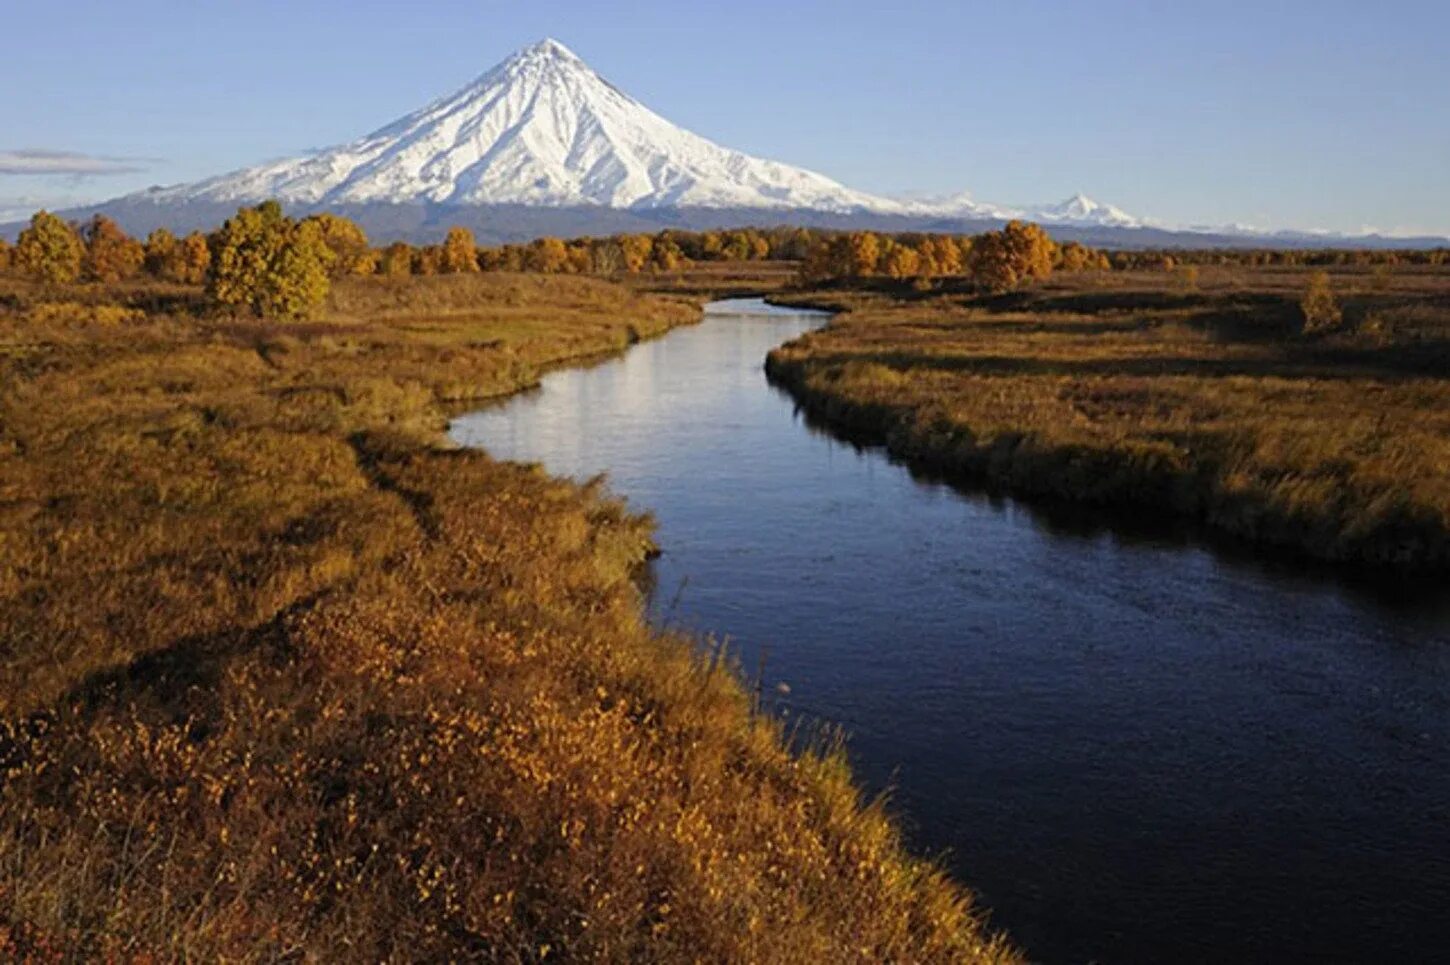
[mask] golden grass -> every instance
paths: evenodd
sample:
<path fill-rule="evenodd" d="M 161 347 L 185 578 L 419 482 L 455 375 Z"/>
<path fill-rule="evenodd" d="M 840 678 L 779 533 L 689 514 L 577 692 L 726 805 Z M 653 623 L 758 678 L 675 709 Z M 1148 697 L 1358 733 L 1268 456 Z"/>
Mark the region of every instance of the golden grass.
<path fill-rule="evenodd" d="M 1325 560 L 1438 568 L 1450 563 L 1450 277 L 1441 269 L 1402 269 L 1388 286 L 1352 269 L 1335 272 L 1334 283 L 1345 309 L 1346 329 L 1324 338 L 1302 335 L 1297 304 L 1309 274 L 1304 269 L 1203 268 L 1191 291 L 1164 273 L 1062 276 L 1031 292 L 986 299 L 959 292 L 828 291 L 794 296 L 792 300 L 846 309 L 831 326 L 772 353 L 767 367 L 817 417 L 887 446 L 903 458 L 1020 493 L 1179 514 L 1247 540 L 1286 547 Z"/>
<path fill-rule="evenodd" d="M 631 573 L 650 546 L 650 525 L 602 491 L 436 444 L 446 402 L 513 391 L 565 360 L 606 352 L 696 317 L 696 304 L 579 278 L 492 276 L 348 282 L 319 322 L 288 324 L 191 317 L 194 292 L 158 286 L 56 293 L 0 282 L 0 955 L 41 959 L 417 960 L 1008 961 L 1015 956 L 981 927 L 964 892 L 905 853 L 881 808 L 862 802 L 836 749 L 790 754 L 776 722 L 756 714 L 738 679 L 685 640 L 646 627 Z"/>

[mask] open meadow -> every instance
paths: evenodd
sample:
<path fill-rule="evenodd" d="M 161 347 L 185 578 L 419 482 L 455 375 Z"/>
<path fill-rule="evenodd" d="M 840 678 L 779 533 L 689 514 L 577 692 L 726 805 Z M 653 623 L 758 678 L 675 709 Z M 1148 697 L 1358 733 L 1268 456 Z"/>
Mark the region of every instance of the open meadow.
<path fill-rule="evenodd" d="M 1338 317 L 1324 331 L 1307 330 L 1302 304 L 1316 268 L 1210 264 L 1166 270 L 1064 272 L 1018 290 L 993 295 L 948 281 L 923 291 L 882 280 L 790 293 L 782 301 L 842 309 L 834 323 L 770 354 L 768 370 L 808 411 L 840 431 L 880 444 L 912 463 L 1024 495 L 1191 519 L 1250 544 L 1271 545 L 1323 560 L 1418 569 L 1440 569 L 1450 562 L 1450 277 L 1444 266 L 1336 267 L 1327 276 Z"/>
<path fill-rule="evenodd" d="M 604 492 L 441 444 L 444 406 L 528 387 L 545 368 L 607 352 L 698 319 L 698 299 L 642 293 L 595 279 L 504 274 L 343 279 L 311 322 L 204 312 L 198 287 L 150 282 L 50 286 L 10 278 L 0 291 L 0 956 L 38 961 L 95 959 L 372 960 L 492 956 L 508 960 L 676 958 L 745 961 L 1011 961 L 1013 953 L 981 928 L 966 893 L 903 851 L 890 819 L 862 798 L 835 747 L 795 754 L 728 668 L 712 664 L 689 639 L 648 629 L 631 575 L 652 548 L 651 525 Z"/>

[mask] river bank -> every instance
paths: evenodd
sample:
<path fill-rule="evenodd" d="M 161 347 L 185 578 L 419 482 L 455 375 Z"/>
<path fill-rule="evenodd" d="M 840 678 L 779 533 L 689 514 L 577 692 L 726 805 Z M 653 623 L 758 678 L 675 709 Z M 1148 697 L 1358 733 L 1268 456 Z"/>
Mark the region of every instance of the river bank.
<path fill-rule="evenodd" d="M 1185 517 L 1249 544 L 1267 544 L 1328 562 L 1417 571 L 1441 571 L 1450 565 L 1450 487 L 1442 470 L 1450 455 L 1450 392 L 1437 361 L 1450 328 L 1449 284 L 1440 272 L 1405 275 L 1391 292 L 1355 289 L 1345 278 L 1347 332 L 1327 339 L 1299 335 L 1294 289 L 1302 274 L 1212 268 L 1187 292 L 1167 274 L 1140 273 L 1057 280 L 1028 293 L 990 299 L 955 293 L 894 295 L 883 291 L 829 291 L 775 296 L 781 302 L 842 310 L 834 324 L 769 354 L 766 372 L 816 418 L 911 463 L 1022 495 Z"/>
<path fill-rule="evenodd" d="M 1192 534 L 1064 522 L 1065 513 L 940 482 L 813 425 L 760 371 L 765 354 L 827 322 L 753 302 L 717 304 L 704 321 L 600 365 L 552 372 L 539 389 L 457 418 L 450 433 L 457 442 L 583 481 L 607 471 L 610 490 L 651 511 L 663 554 L 649 565 L 651 621 L 716 639 L 756 680 L 762 700 L 809 735 L 816 720 L 843 730 L 852 768 L 868 794 L 885 794 L 913 849 L 940 858 L 1035 962 L 1112 962 L 1426 959 L 1450 939 L 1441 909 L 1450 898 L 1444 801 L 1450 799 L 1449 615 L 1441 594 L 1376 593 L 1334 568 L 1225 552 Z"/>
<path fill-rule="evenodd" d="M 341 284 L 320 322 L 290 323 L 200 317 L 190 289 L 7 288 L 0 307 L 0 633 L 8 657 L 0 666 L 0 949 L 13 955 L 363 958 L 479 956 L 609 958 L 1013 960 L 1014 954 L 979 925 L 967 894 L 904 851 L 892 822 L 864 800 L 837 751 L 787 752 L 779 724 L 759 715 L 737 677 L 699 657 L 693 639 L 648 628 L 631 574 L 651 545 L 651 524 L 602 490 L 439 444 L 447 406 L 525 388 L 558 364 L 611 352 L 699 318 L 699 298 L 655 296 L 588 279 L 497 275 Z"/>

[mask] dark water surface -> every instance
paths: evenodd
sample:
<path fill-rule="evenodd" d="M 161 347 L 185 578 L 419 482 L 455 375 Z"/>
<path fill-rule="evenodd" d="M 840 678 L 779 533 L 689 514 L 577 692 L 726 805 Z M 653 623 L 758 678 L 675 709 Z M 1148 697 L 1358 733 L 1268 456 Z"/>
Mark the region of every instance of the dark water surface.
<path fill-rule="evenodd" d="M 452 435 L 502 458 L 542 462 L 551 472 L 583 478 L 607 470 L 614 490 L 657 515 L 662 549 L 651 606 L 655 619 L 727 637 L 749 671 L 765 656 L 764 685 L 789 684 L 782 711 L 843 724 L 858 774 L 872 788 L 887 787 L 915 848 L 944 858 L 1034 958 L 1048 962 L 1301 961 L 1450 961 L 1450 600 L 1403 599 L 1282 564 L 1253 564 L 1178 538 L 1126 537 L 1121 529 L 1059 526 L 1027 507 L 920 481 L 876 452 L 860 452 L 804 425 L 786 396 L 768 386 L 761 368 L 766 351 L 825 320 L 744 301 L 717 304 L 705 323 L 632 348 L 622 359 L 547 376 L 542 389 L 457 420 Z"/>

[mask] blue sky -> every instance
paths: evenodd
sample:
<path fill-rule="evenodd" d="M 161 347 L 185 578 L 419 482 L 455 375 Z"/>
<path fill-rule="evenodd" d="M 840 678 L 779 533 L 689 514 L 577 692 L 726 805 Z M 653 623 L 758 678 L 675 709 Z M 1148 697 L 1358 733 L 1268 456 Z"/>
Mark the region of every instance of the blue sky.
<path fill-rule="evenodd" d="M 729 146 L 822 171 L 852 186 L 879 193 L 970 191 L 980 200 L 1014 204 L 1057 200 L 1079 191 L 1168 223 L 1450 232 L 1450 4 L 1444 0 L 1145 2 L 825 2 L 633 3 L 323 0 L 229 2 L 9 0 L 0 16 L 0 210 L 100 199 L 153 184 L 186 181 L 357 137 L 471 80 L 515 49 L 546 35 L 560 39 L 609 79 L 669 119 Z"/>

